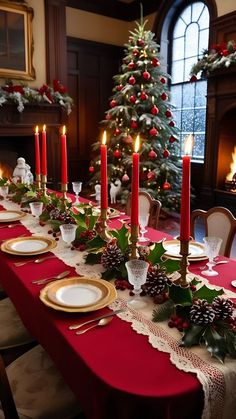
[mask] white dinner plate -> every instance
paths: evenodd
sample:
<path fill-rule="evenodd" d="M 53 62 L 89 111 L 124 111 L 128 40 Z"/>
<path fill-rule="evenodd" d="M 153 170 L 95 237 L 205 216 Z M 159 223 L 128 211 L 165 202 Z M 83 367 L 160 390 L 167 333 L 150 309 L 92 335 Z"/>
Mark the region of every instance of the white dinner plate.
<path fill-rule="evenodd" d="M 56 291 L 52 298 L 51 294 L 52 293 L 48 292 L 48 297 L 58 304 L 65 306 L 73 307 L 77 307 L 86 306 L 97 303 L 102 297 L 103 293 L 101 289 L 96 286 L 89 284 L 84 284 L 78 283 L 75 284 L 60 286 Z"/>
<path fill-rule="evenodd" d="M 21 211 L 7 210 L 3 210 L 1 211 L 0 212 L 0 223 L 3 222 L 16 221 L 20 219 L 26 215 L 27 214 Z"/>
<path fill-rule="evenodd" d="M 205 253 L 204 244 L 198 242 L 190 241 L 189 244 L 189 252 L 190 254 L 188 258 L 189 261 L 198 261 L 207 259 L 207 257 Z M 174 259 L 181 259 L 182 256 L 179 254 L 180 250 L 180 241 L 176 239 L 177 240 L 163 241 L 163 245 L 166 251 L 167 252 L 163 255 L 166 257 Z"/>
<path fill-rule="evenodd" d="M 56 241 L 52 239 L 44 237 L 38 236 L 32 236 L 28 237 L 22 237 L 11 239 L 4 241 L 1 246 L 1 250 L 7 253 L 18 255 L 35 255 L 44 253 L 50 250 L 56 246 Z"/>

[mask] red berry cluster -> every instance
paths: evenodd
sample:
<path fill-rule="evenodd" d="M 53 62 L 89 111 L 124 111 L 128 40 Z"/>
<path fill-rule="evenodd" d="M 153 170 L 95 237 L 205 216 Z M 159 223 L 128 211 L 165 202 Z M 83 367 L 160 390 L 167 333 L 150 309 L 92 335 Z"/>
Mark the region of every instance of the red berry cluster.
<path fill-rule="evenodd" d="M 133 288 L 133 287 L 127 280 L 123 279 L 116 279 L 115 281 L 115 285 L 116 289 L 121 290 L 125 290 L 127 289 L 132 290 Z"/>
<path fill-rule="evenodd" d="M 190 323 L 185 319 L 184 319 L 177 315 L 172 315 L 168 323 L 168 325 L 170 328 L 174 328 L 175 326 L 181 333 L 184 329 L 188 329 L 190 325 Z"/>

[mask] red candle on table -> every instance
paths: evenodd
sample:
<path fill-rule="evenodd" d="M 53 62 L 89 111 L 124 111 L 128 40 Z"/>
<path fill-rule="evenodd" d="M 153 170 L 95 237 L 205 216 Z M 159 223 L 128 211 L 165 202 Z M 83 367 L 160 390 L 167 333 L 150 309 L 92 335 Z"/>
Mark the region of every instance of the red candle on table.
<path fill-rule="evenodd" d="M 138 226 L 139 224 L 139 152 L 138 154 L 139 146 L 139 134 L 136 139 L 135 146 L 135 151 L 132 156 L 132 180 L 131 201 L 131 226 Z"/>
<path fill-rule="evenodd" d="M 43 125 L 42 136 L 42 175 L 47 175 L 47 148 L 46 131 L 46 125 Z"/>
<path fill-rule="evenodd" d="M 184 151 L 185 154 L 182 158 L 182 180 L 181 203 L 181 208 L 180 231 L 180 241 L 188 241 L 190 238 L 190 181 L 191 173 L 190 167 L 191 161 L 190 154 L 192 150 L 193 144 L 193 135 L 188 135 L 185 140 Z"/>
<path fill-rule="evenodd" d="M 68 180 L 67 175 L 67 143 L 66 132 L 66 128 L 67 127 L 63 126 L 63 131 L 61 137 L 61 183 L 63 184 L 67 184 Z"/>
<path fill-rule="evenodd" d="M 108 191 L 107 172 L 107 153 L 106 136 L 106 132 L 105 130 L 103 134 L 102 143 L 100 148 L 101 166 L 101 209 L 107 209 L 108 207 Z"/>
<path fill-rule="evenodd" d="M 38 125 L 37 127 L 36 125 L 35 132 L 35 173 L 36 175 L 40 175 L 41 173 L 40 156 L 39 139 Z"/>

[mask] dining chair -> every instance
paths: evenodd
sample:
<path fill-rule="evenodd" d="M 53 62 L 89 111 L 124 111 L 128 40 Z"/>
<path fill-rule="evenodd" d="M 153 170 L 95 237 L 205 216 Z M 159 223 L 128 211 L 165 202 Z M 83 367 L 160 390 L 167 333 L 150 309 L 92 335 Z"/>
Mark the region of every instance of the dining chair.
<path fill-rule="evenodd" d="M 144 191 L 140 191 L 139 194 L 139 214 L 149 214 L 148 225 L 150 227 L 157 229 L 160 213 L 161 207 L 162 205 L 160 201 L 152 198 L 150 194 Z M 131 212 L 131 192 L 128 197 L 126 208 L 126 212 L 129 216 Z"/>
<path fill-rule="evenodd" d="M 26 352 L 5 368 L 4 361 L 0 354 L 0 398 L 1 402 L 0 409 L 0 419 L 37 419 L 41 418 L 46 419 L 72 419 L 80 418 L 81 410 L 77 399 L 65 382 L 49 356 L 41 346 L 37 345 L 32 349 Z"/>
<path fill-rule="evenodd" d="M 197 223 L 201 220 L 203 224 L 204 233 L 202 234 L 205 236 L 214 236 L 219 237 L 223 240 L 222 243 L 219 254 L 224 256 L 229 257 L 231 250 L 236 231 L 236 219 L 231 212 L 231 211 L 223 207 L 220 206 L 211 208 L 207 211 L 199 209 L 192 211 L 191 216 L 190 224 L 191 236 L 195 239 Z"/>

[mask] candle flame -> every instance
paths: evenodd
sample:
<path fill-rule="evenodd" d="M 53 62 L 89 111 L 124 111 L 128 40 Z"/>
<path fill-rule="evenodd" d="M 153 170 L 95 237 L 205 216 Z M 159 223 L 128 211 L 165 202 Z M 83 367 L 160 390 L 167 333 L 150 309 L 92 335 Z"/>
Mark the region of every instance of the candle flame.
<path fill-rule="evenodd" d="M 38 124 L 35 128 L 35 132 L 37 135 L 39 130 L 38 126 Z"/>
<path fill-rule="evenodd" d="M 184 142 L 184 154 L 187 155 L 191 155 L 194 144 L 194 135 L 192 134 L 190 134 L 186 136 Z"/>
<path fill-rule="evenodd" d="M 63 127 L 62 134 L 65 135 L 66 133 L 66 126 L 64 125 Z"/>
<path fill-rule="evenodd" d="M 107 138 L 106 133 L 106 129 L 103 134 L 102 143 L 104 146 L 106 144 Z"/>
<path fill-rule="evenodd" d="M 140 144 L 140 140 L 139 135 L 137 135 L 135 143 L 134 150 L 136 153 L 139 151 Z"/>
<path fill-rule="evenodd" d="M 43 127 L 43 131 L 46 131 L 46 125 L 44 123 Z"/>
<path fill-rule="evenodd" d="M 231 181 L 233 180 L 233 177 L 236 172 L 236 145 L 234 148 L 234 152 L 232 154 L 232 161 L 230 165 L 230 173 L 227 174 L 226 179 L 226 180 Z"/>

